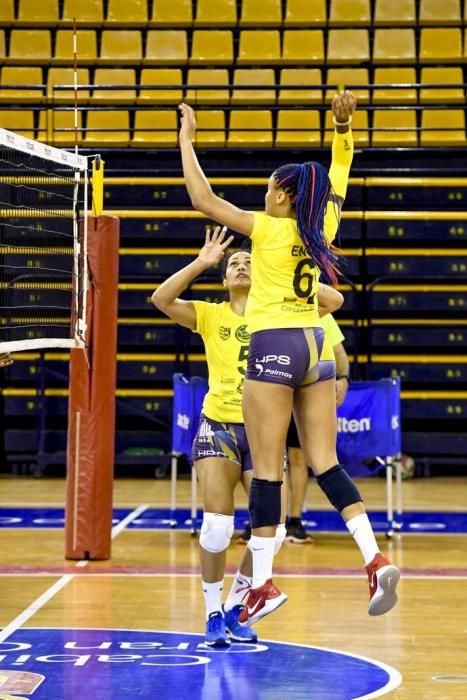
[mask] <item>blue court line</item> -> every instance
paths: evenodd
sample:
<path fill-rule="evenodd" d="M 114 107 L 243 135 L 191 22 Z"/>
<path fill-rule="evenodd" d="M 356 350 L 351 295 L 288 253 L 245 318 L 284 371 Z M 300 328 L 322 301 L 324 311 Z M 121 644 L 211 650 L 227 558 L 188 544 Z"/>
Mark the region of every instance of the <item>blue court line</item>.
<path fill-rule="evenodd" d="M 467 534 L 467 513 L 451 512 L 419 512 L 407 511 L 402 514 L 402 531 L 409 533 Z M 7 529 L 35 528 L 60 529 L 64 527 L 64 508 L 0 508 L 0 528 Z M 171 524 L 175 519 L 177 529 L 191 529 L 191 517 L 189 509 L 182 509 L 172 512 L 168 509 L 146 509 L 141 517 L 137 518 L 128 525 L 128 530 L 163 530 L 171 528 Z M 334 511 L 306 511 L 303 516 L 305 527 L 311 532 L 348 532 L 339 514 Z M 385 532 L 387 528 L 386 511 L 368 511 L 375 532 Z M 235 530 L 243 530 L 248 518 L 247 510 L 238 510 L 235 517 Z M 113 510 L 113 524 L 115 525 L 134 510 L 130 508 L 118 508 Z M 198 530 L 201 524 L 202 512 L 198 510 L 196 526 Z"/>

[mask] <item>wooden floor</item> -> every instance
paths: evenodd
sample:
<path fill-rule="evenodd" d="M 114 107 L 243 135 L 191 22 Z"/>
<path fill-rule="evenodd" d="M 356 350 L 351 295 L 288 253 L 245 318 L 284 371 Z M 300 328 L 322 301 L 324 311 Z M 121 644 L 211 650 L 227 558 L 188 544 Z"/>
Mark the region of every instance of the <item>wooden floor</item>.
<path fill-rule="evenodd" d="M 367 616 L 367 585 L 359 553 L 349 535 L 317 533 L 314 545 L 285 544 L 277 557 L 275 581 L 289 596 L 288 603 L 257 626 L 260 638 L 335 649 L 372 658 L 396 668 L 403 676 L 400 687 L 384 696 L 405 700 L 467 700 L 467 535 L 401 534 L 389 542 L 381 536 L 381 547 L 403 571 L 399 604 L 391 613 L 378 619 Z M 0 627 L 7 628 L 40 596 L 67 573 L 73 574 L 52 597 L 21 623 L 21 627 L 54 627 L 184 631 L 202 634 L 204 627 L 203 601 L 197 570 L 197 541 L 186 531 L 124 531 L 115 538 L 110 562 L 91 562 L 84 566 L 63 560 L 63 531 L 0 528 Z M 409 510 L 446 510 L 467 511 L 467 479 L 453 477 L 414 480 L 404 483 L 404 507 Z M 61 480 L 0 477 L 0 506 L 50 505 L 63 507 L 65 482 Z M 116 480 L 114 492 L 114 506 L 139 507 L 142 503 L 154 507 L 168 506 L 170 482 L 163 480 Z M 358 483 L 369 509 L 385 508 L 384 480 L 366 478 Z M 326 508 L 325 501 L 313 482 L 309 488 L 308 507 Z M 229 573 L 234 572 L 242 552 L 242 546 L 232 543 L 228 553 Z M 189 483 L 182 481 L 179 487 L 179 505 L 188 505 Z M 239 489 L 238 505 L 245 505 L 245 497 Z"/>

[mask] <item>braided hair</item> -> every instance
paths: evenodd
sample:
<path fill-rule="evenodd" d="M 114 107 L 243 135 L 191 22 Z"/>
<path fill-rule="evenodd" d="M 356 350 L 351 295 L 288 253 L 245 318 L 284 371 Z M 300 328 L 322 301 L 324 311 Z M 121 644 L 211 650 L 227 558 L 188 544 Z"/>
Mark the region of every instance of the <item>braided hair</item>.
<path fill-rule="evenodd" d="M 321 270 L 326 281 L 332 284 L 337 284 L 338 264 L 339 257 L 337 249 L 326 241 L 324 234 L 324 217 L 328 200 L 337 203 L 327 171 L 321 164 L 312 161 L 301 164 L 292 163 L 281 166 L 273 172 L 275 183 L 288 194 L 292 207 L 296 210 L 298 232 L 306 251 L 317 267 Z M 339 213 L 337 209 L 336 217 L 339 221 Z"/>

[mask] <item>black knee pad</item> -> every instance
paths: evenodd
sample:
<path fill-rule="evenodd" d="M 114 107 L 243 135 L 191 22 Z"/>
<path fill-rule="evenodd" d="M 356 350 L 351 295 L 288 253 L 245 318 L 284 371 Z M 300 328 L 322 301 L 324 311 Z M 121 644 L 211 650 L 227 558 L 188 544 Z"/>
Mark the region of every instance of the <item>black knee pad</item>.
<path fill-rule="evenodd" d="M 356 486 L 346 472 L 340 465 L 337 465 L 317 477 L 317 482 L 320 487 L 334 507 L 340 512 L 346 507 L 352 504 L 363 500 Z"/>
<path fill-rule="evenodd" d="M 249 494 L 249 510 L 251 526 L 254 529 L 269 526 L 274 526 L 280 524 L 281 508 L 281 481 L 270 481 L 253 477 Z"/>

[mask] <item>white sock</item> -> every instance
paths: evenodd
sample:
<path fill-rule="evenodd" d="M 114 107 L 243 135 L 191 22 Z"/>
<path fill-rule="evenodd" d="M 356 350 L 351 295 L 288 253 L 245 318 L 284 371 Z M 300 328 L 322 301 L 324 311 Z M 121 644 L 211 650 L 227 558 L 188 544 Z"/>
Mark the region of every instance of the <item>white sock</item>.
<path fill-rule="evenodd" d="M 272 578 L 272 570 L 275 547 L 276 537 L 261 537 L 252 535 L 249 543 L 249 547 L 252 553 L 253 565 L 253 574 L 252 587 L 257 588 L 263 585 L 268 579 Z"/>
<path fill-rule="evenodd" d="M 371 524 L 366 513 L 362 513 L 350 519 L 346 523 L 346 525 L 358 546 L 363 556 L 365 565 L 366 566 L 371 562 L 379 550 Z"/>
<path fill-rule="evenodd" d="M 221 596 L 223 588 L 223 580 L 219 581 L 220 582 L 208 583 L 202 581 L 202 584 L 205 601 L 206 611 L 206 620 L 209 616 L 212 612 L 222 611 L 221 600 Z"/>
<path fill-rule="evenodd" d="M 234 606 L 243 604 L 247 596 L 252 585 L 252 578 L 244 575 L 238 570 L 233 580 L 231 588 L 224 606 L 225 611 L 231 610 Z"/>
<path fill-rule="evenodd" d="M 285 523 L 280 523 L 276 529 L 275 542 L 275 546 L 274 555 L 277 555 L 286 537 L 286 527 Z"/>

